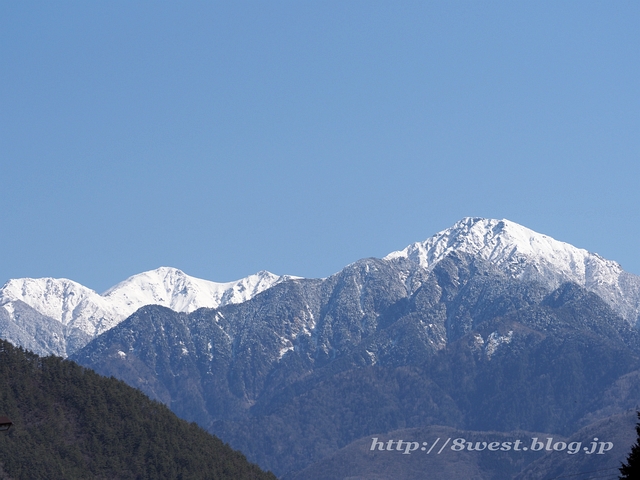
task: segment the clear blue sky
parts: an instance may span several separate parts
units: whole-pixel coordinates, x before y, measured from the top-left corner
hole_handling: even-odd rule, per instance
[[[228,282],[261,270],[311,277],[324,277],[361,258],[384,255],[440,231],[465,216],[505,218],[619,262],[629,271],[640,275],[640,1],[489,2],[296,1],[173,2],[0,2],[0,284],[12,277],[68,277],[100,292],[131,275],[161,266],[174,266],[195,277]]]

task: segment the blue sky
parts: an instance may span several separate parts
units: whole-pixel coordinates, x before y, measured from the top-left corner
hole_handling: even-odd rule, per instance
[[[383,255],[428,237],[465,216],[505,218],[620,262],[625,269],[640,275],[640,2],[497,2],[383,2],[367,1],[141,2],[0,2],[0,204],[0,283],[14,277],[68,277],[100,292],[137,272],[172,265],[195,277],[228,282],[261,270],[311,277],[326,277],[359,258]]]

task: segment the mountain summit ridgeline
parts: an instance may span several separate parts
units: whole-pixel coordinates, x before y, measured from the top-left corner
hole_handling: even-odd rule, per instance
[[[431,270],[449,254],[467,255],[488,263],[514,279],[539,282],[555,289],[564,282],[573,282],[597,294],[632,324],[637,323],[640,312],[640,277],[625,272],[618,263],[536,232],[510,221],[478,218],[464,218],[449,228],[422,242],[415,243],[400,251],[386,255],[385,260],[407,259],[411,265],[410,272]]]
[[[279,276],[266,271],[262,271],[234,282],[218,283],[192,277],[175,268],[162,267],[130,277],[101,294],[70,280],[50,278],[32,278],[10,279],[0,290],[0,336],[41,355],[54,354],[65,358],[102,333],[112,328],[145,305],[162,305],[175,311],[188,313],[203,307],[212,308],[244,302],[279,283],[300,278],[287,275]],[[554,288],[565,282],[573,282],[597,294],[631,324],[636,324],[640,315],[640,277],[627,273],[615,262],[536,232],[510,221],[478,218],[465,218],[423,242],[418,242],[386,256],[381,260],[394,266],[403,277],[408,296],[419,288],[421,278],[449,255],[467,255],[483,261],[515,279],[540,282]]]

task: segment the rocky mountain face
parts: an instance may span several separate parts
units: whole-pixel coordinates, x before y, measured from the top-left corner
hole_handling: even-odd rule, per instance
[[[103,374],[120,378],[171,407],[179,416],[199,423],[264,467],[286,478],[335,458],[346,446],[394,431],[438,425],[465,431],[542,432],[568,437],[585,427],[636,406],[640,373],[640,339],[636,328],[640,301],[640,278],[623,271],[617,264],[508,221],[467,218],[431,238],[379,259],[361,259],[326,279],[285,278],[241,301],[176,311],[150,302],[73,354],[70,358]],[[509,478],[526,463],[511,463],[504,469],[494,466],[491,475],[477,478]],[[37,329],[38,321],[24,317],[20,329]]]
[[[263,271],[235,282],[217,283],[191,277],[174,268],[161,267],[155,270],[135,275],[113,287],[101,295],[86,287],[67,279],[41,278],[37,279],[27,278],[9,280],[0,290],[0,337],[29,349],[41,355],[53,354],[64,357],[80,348],[93,338],[115,326],[142,306],[153,304],[165,306],[179,312],[190,312],[202,307],[212,308],[231,303],[239,303],[268,288],[292,277],[276,275]]]
[[[170,406],[180,416],[199,423],[263,466],[285,477],[319,462],[357,440],[401,429],[440,425],[477,431],[536,431],[568,436],[593,422],[635,406],[633,380],[640,368],[640,339],[637,329],[637,277],[624,273],[615,263],[534,233],[511,223],[467,218],[448,231],[382,259],[363,259],[326,279],[295,279],[275,285],[243,303],[180,314],[157,306],[146,306],[75,354],[72,359],[105,375],[114,375]],[[614,302],[617,294],[625,299],[622,306]]]

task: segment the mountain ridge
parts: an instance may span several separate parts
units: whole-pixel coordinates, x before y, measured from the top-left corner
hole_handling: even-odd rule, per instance
[[[640,340],[637,332],[598,296],[571,282],[551,291],[543,285],[513,281],[491,266],[464,256],[450,255],[430,273],[421,286],[408,300],[392,266],[380,260],[365,259],[344,270],[338,278],[284,282],[244,303],[184,314],[159,306],[147,306],[73,355],[71,359],[106,376],[115,376],[171,407],[180,417],[196,422],[247,454],[248,458],[281,476],[304,468],[359,438],[377,432],[439,424],[479,431],[541,431],[569,435],[584,424],[582,418],[596,419],[629,407],[630,397],[613,406],[610,393],[623,389],[640,365]],[[281,354],[285,341],[292,348]]]
[[[35,279],[30,278],[10,279],[0,290],[0,307],[15,320],[15,302],[21,302],[39,314],[57,321],[69,331],[81,332],[91,339],[112,328],[140,308],[152,304],[158,304],[179,312],[191,312],[203,307],[213,308],[232,303],[240,303],[276,284],[294,277],[285,275],[279,276],[265,270],[233,282],[218,283],[189,276],[177,268],[161,267],[132,276],[100,294],[78,283],[68,279],[43,278]],[[44,346],[35,353],[44,354],[65,354],[67,349],[48,349]]]
[[[360,259],[325,279],[290,279],[262,291],[244,302],[180,313],[157,304],[144,307],[73,354],[71,359],[104,375],[119,378],[169,406],[181,417],[196,422],[247,454],[250,459],[280,475],[303,469],[357,439],[376,432],[438,424],[477,431],[521,429],[569,435],[591,420],[629,408],[635,390],[629,387],[640,367],[640,336],[631,319],[593,290],[603,286],[617,289],[625,278],[617,264],[506,221],[465,218],[449,230],[385,259]],[[431,264],[420,263],[420,248],[433,253]],[[617,392],[629,392],[617,402],[611,400]],[[602,281],[587,283],[587,271],[591,277]]]
[[[233,282],[219,283],[192,277],[175,268],[162,267],[132,276],[100,294],[69,279],[39,278],[10,279],[0,290],[0,307],[8,314],[7,327],[0,330],[0,335],[23,345],[30,334],[21,331],[15,316],[15,302],[23,302],[26,306],[21,307],[23,323],[28,316],[28,308],[32,309],[32,323],[42,322],[41,315],[57,321],[63,325],[62,338],[70,342],[57,342],[50,331],[47,340],[36,338],[26,342],[40,354],[69,355],[95,337],[111,329],[143,306],[157,304],[179,312],[189,313],[203,307],[216,308],[229,304],[242,303],[280,283],[301,278],[289,275],[275,275],[265,270]],[[565,282],[573,282],[597,294],[632,325],[637,324],[640,314],[640,277],[625,272],[618,263],[536,232],[511,221],[473,217],[466,217],[424,241],[414,243],[401,250],[390,253],[379,260],[396,268],[405,287],[404,296],[409,296],[420,288],[423,280],[443,259],[452,254],[471,256],[493,265],[511,278],[542,283],[553,289]],[[328,278],[337,278],[341,272],[359,263],[355,262]],[[283,355],[291,345],[287,340],[282,348]]]

